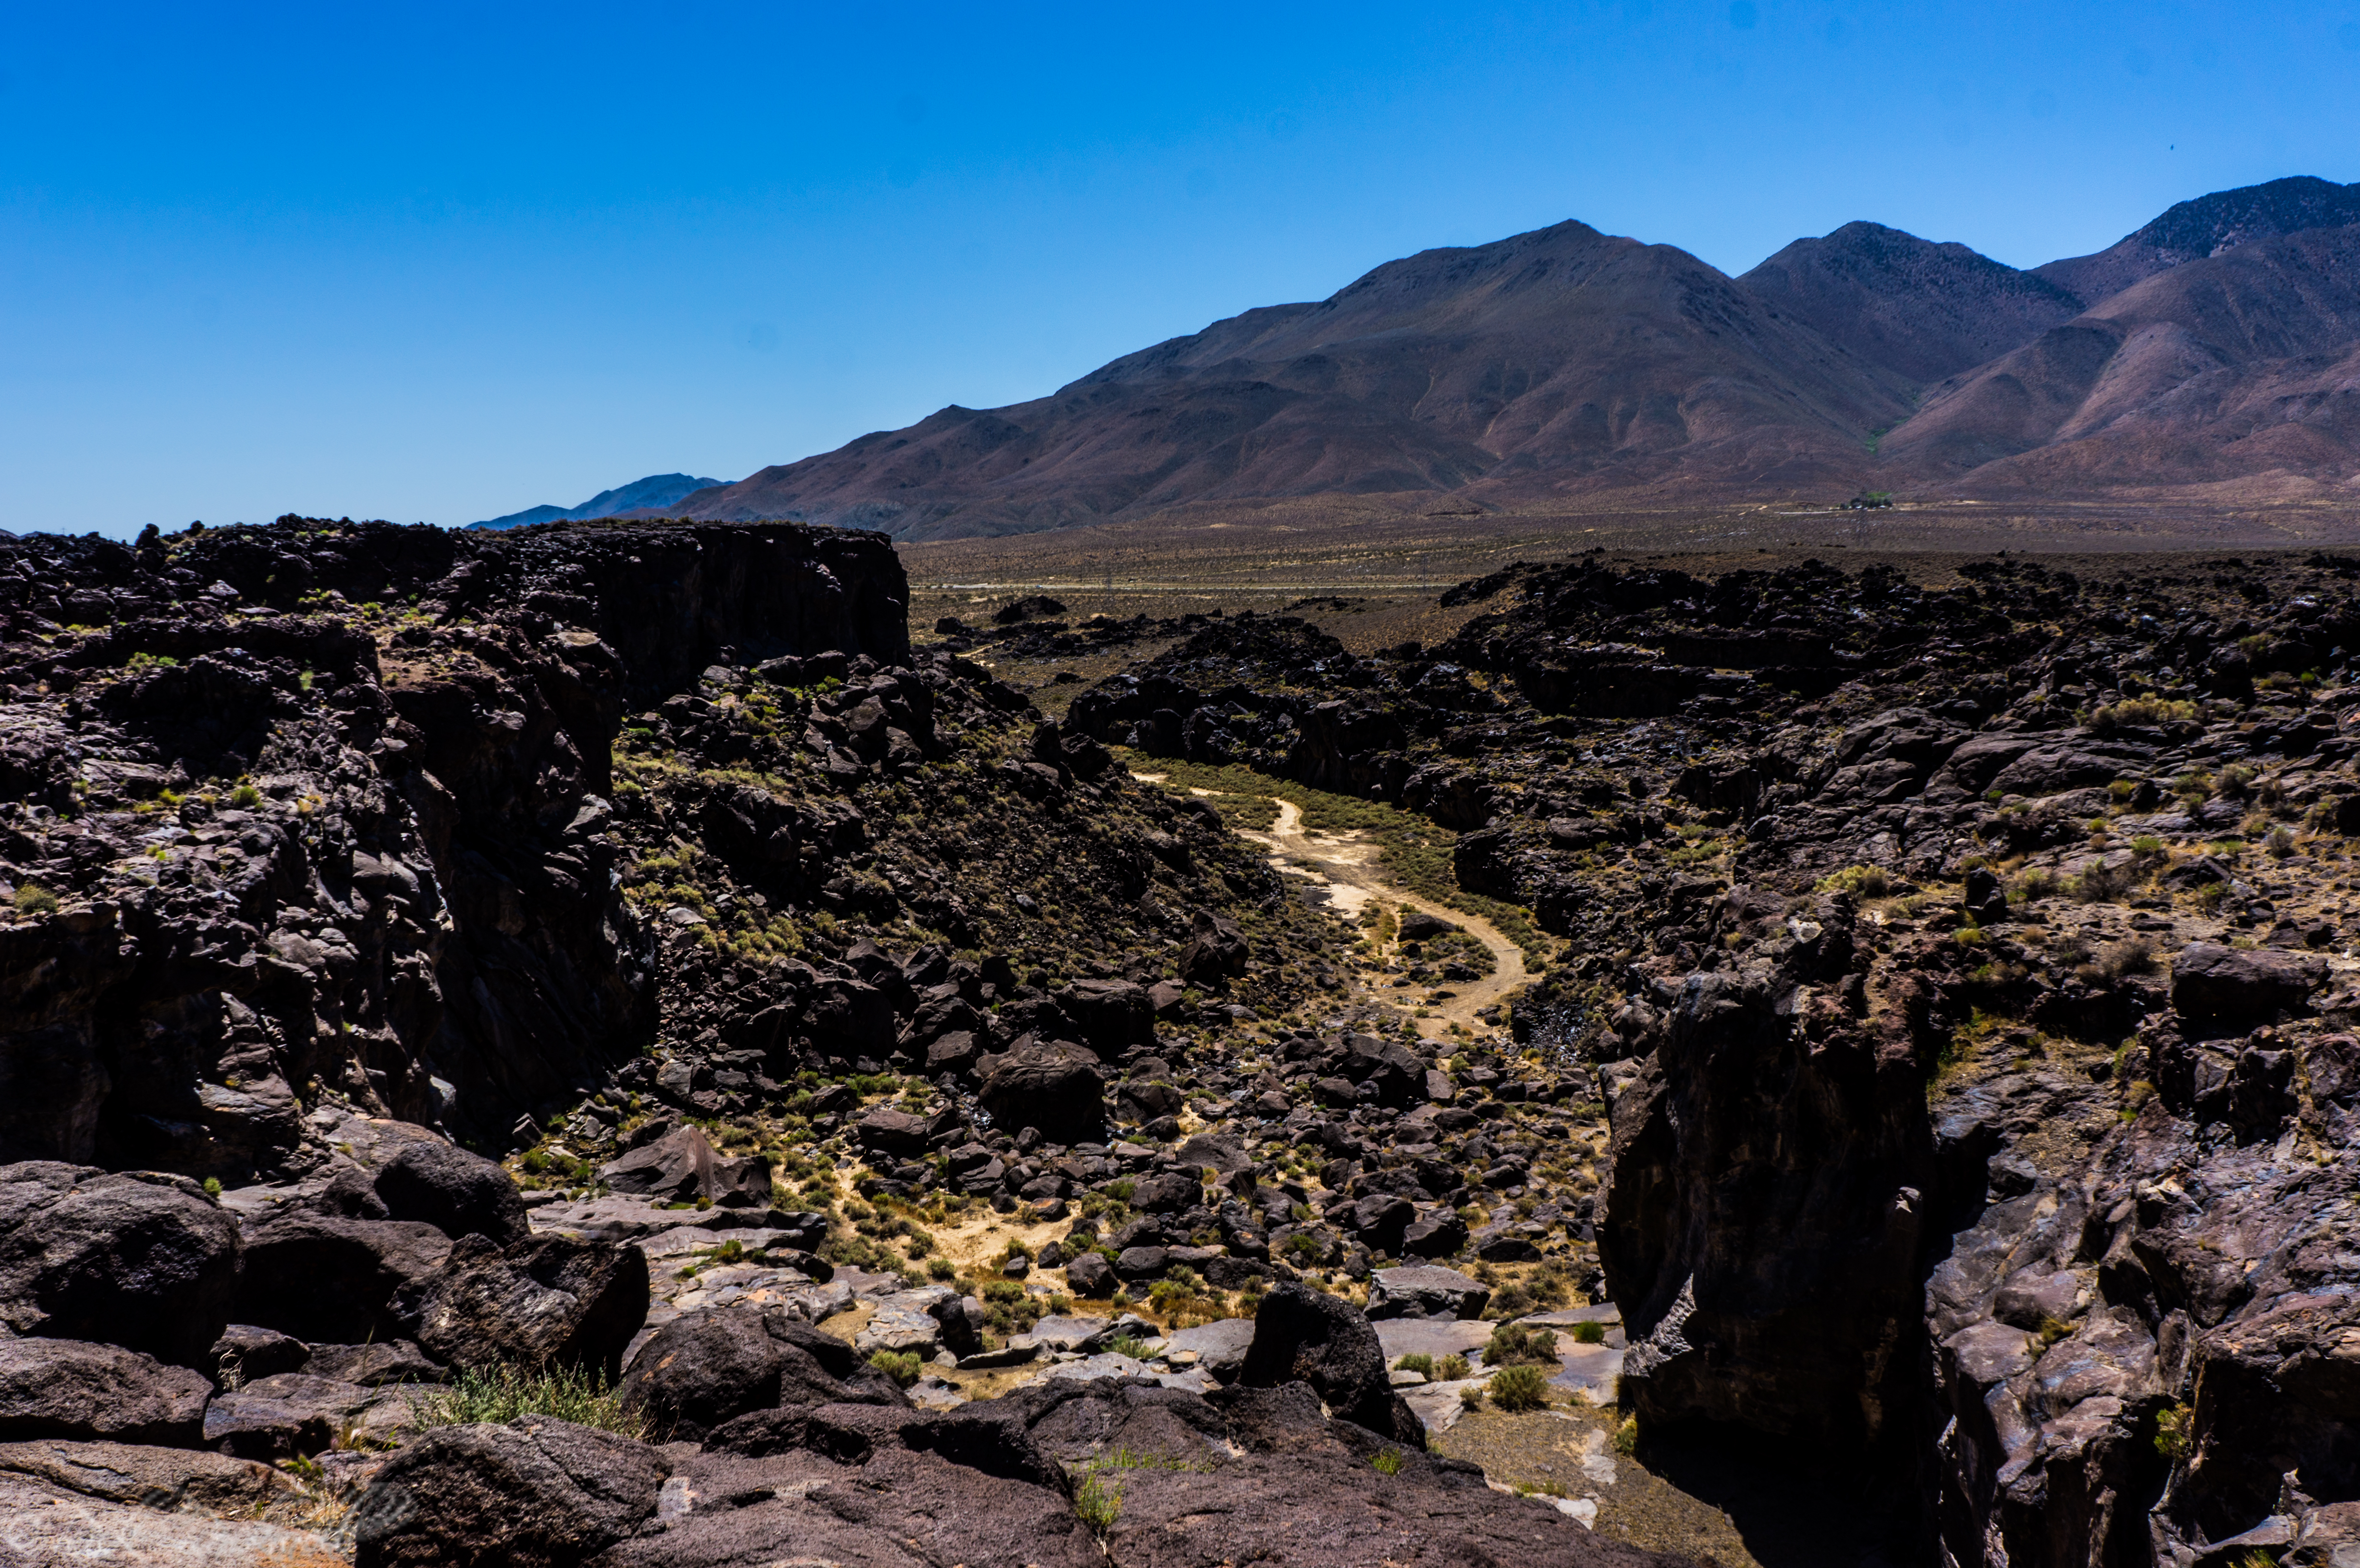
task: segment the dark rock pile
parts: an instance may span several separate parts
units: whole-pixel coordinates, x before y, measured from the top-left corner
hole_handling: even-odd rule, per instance
[[[1445,646],[1357,659],[1311,626],[1282,619],[1213,630],[1076,700],[1070,721],[1102,739],[1402,802],[1455,827],[1460,885],[1520,903],[1572,943],[1566,962],[1516,1004],[1516,1033],[1545,1060],[1599,1075],[1614,1129],[1597,1224],[1606,1283],[1632,1329],[1622,1383],[1648,1452],[1743,1433],[1874,1481],[1859,1551],[2006,1563],[2224,1562],[2295,1546],[2325,1563],[2360,1486],[2349,1356],[2359,1279],[2351,1247],[2355,872],[2345,834],[2360,829],[2348,651],[2360,646],[2353,563],[2322,558],[2157,562],[2084,578],[2018,559],[1968,562],[1954,585],[1927,589],[1893,569],[1795,568],[1702,578],[1593,563],[1513,568],[1449,595],[1486,608]]]

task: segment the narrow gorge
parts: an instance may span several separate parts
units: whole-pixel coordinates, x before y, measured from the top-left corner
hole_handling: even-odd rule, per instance
[[[264,528],[0,542],[0,1561],[575,1564],[1936,1563],[2227,1568],[2360,1563],[2360,862],[2359,561],[2326,555],[1768,562],[1699,575],[1595,553],[1452,587],[1447,641],[1350,647],[1348,613],[912,623],[905,572],[883,535],[780,523],[561,522],[482,534],[289,517]],[[1051,695],[994,674],[1019,646],[1120,663]]]

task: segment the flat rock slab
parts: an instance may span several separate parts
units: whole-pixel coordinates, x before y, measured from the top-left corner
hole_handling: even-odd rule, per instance
[[[296,1489],[286,1476],[266,1465],[207,1451],[101,1442],[39,1441],[0,1444],[0,1472],[30,1477],[104,1501],[156,1508],[255,1514],[276,1500],[295,1497]]]
[[[348,1568],[347,1561],[319,1535],[265,1523],[209,1519],[197,1514],[110,1502],[23,1474],[0,1472],[0,1549],[8,1562],[33,1564],[102,1563],[123,1568],[251,1568],[265,1563],[275,1568]]]
[[[1371,1274],[1367,1315],[1373,1321],[1401,1318],[1465,1320],[1478,1318],[1491,1298],[1491,1289],[1469,1276],[1448,1269],[1432,1266],[1414,1266],[1377,1270]]]
[[[1113,1319],[1091,1316],[1056,1316],[1040,1319],[1029,1333],[1012,1337],[1011,1345],[1028,1344],[1044,1353],[1069,1352],[1087,1353],[1113,1334]]]
[[[1448,1431],[1468,1412],[1462,1394],[1469,1389],[1484,1388],[1485,1378],[1476,1377],[1462,1380],[1434,1382],[1401,1388],[1395,1389],[1431,1432]]]
[[[1551,1387],[1585,1395],[1592,1404],[1610,1405],[1616,1401],[1618,1382],[1622,1370],[1624,1351],[1611,1345],[1582,1345],[1560,1335],[1557,1345],[1564,1370],[1550,1379]]]
[[[1555,1327],[1568,1327],[1580,1323],[1594,1322],[1618,1328],[1622,1322],[1619,1307],[1612,1301],[1571,1309],[1528,1314],[1515,1321],[1529,1325]]]
[[[1047,1374],[1048,1379],[1086,1381],[1101,1378],[1151,1376],[1150,1368],[1141,1361],[1129,1356],[1112,1353],[1102,1353],[1054,1366]]]
[[[1453,1353],[1474,1358],[1489,1340],[1494,1324],[1483,1322],[1440,1319],[1397,1318],[1375,1321],[1371,1325],[1375,1330],[1388,1366],[1404,1355],[1425,1354],[1438,1359]]]
[[[1166,1353],[1193,1352],[1198,1358],[1198,1367],[1221,1382],[1233,1381],[1241,1367],[1252,1338],[1253,1320],[1235,1317],[1175,1331],[1167,1336]]]

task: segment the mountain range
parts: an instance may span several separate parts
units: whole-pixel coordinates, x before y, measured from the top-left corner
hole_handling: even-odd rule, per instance
[[[2242,503],[2360,495],[2360,186],[2291,178],[2181,202],[2106,250],[2021,271],[1970,250],[1862,221],[1792,245],[1735,278],[1672,246],[1644,244],[1570,222],[1480,246],[1430,250],[1380,267],[1325,300],[1256,309],[1114,361],[1043,398],[995,409],[948,407],[914,425],[651,506],[702,519],[788,518],[878,528],[908,539],[1006,534],[1138,517],[1192,503],[1333,495],[1448,497],[1446,506],[1478,509],[1635,500],[1837,499],[1864,488],[1935,495],[2185,496]]]
[[[544,505],[468,525],[472,529],[502,529],[556,520],[601,517],[628,513],[647,515],[666,509],[688,495],[720,485],[722,481],[677,474],[651,475],[600,493],[577,506],[568,507]]]

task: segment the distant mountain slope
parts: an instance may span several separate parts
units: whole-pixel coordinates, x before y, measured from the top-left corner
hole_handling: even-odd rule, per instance
[[[786,517],[879,527],[910,539],[1024,531],[1220,498],[1431,490],[1502,501],[1613,487],[1841,485],[1865,461],[1864,434],[1907,413],[1907,381],[1841,350],[1693,256],[1568,223],[1486,245],[1430,251],[1379,267],[1324,301],[1253,310],[1109,364],[1042,400],[990,410],[947,408],[908,430],[866,436],[834,452],[771,469],[690,501],[683,510],[703,518]]]
[[[1924,494],[2151,495],[2191,486],[2263,500],[2360,489],[2360,188],[2303,176],[2182,201],[2106,251],[2021,272],[1972,251],[1862,221],[1790,245],[1735,280],[1676,248],[1609,236],[1572,221],[1480,246],[1430,250],[1378,267],[1323,301],[1258,308],[1119,359],[1037,400],[986,410],[958,406],[740,481],[642,505],[705,519],[789,518],[882,528],[908,539],[1013,533],[1151,515],[1183,504],[1323,495],[1449,496],[1449,506],[1524,507],[1604,498],[1841,498],[1857,486]]]
[[[573,508],[544,505],[470,525],[473,529],[500,529],[563,519],[600,517],[669,507],[694,492],[721,485],[719,480],[693,477],[683,473],[647,476],[628,485],[604,491]]]
[[[2084,306],[2093,306],[2147,278],[2187,262],[2206,258],[2240,245],[2308,229],[2360,223],[2360,183],[2343,185],[2304,175],[2211,194],[2174,205],[2158,218],[2101,253],[2047,263],[2033,271],[2075,296]]]
[[[2083,305],[2075,296],[2044,278],[2014,269],[1955,243],[1939,244],[1874,223],[1855,221],[1819,239],[1799,239],[1737,279],[1740,284],[1866,362],[1916,382],[1938,381],[2018,347],[2043,330],[2079,314]]]
[[[2269,473],[2337,480],[2360,472],[2360,223],[2261,238],[2157,273],[2021,348],[1933,388],[1921,412],[1885,439],[1890,460],[1925,478],[1949,478],[1977,486],[2109,487],[2205,483]]]

